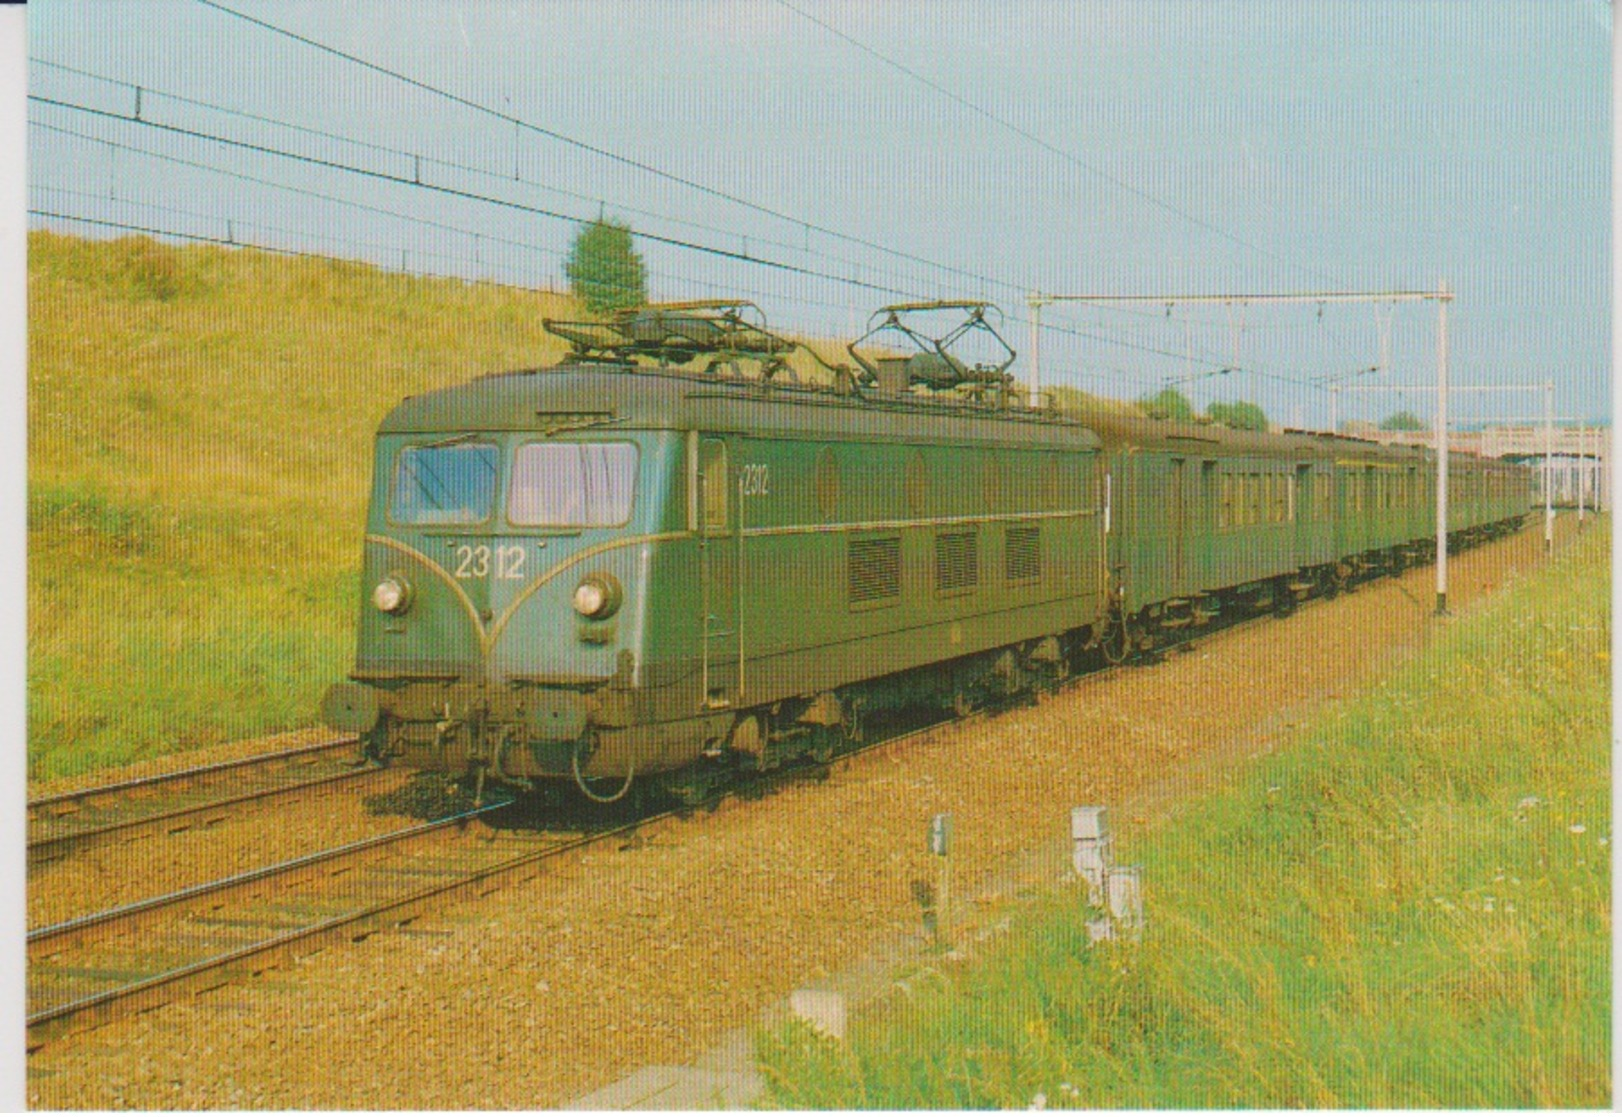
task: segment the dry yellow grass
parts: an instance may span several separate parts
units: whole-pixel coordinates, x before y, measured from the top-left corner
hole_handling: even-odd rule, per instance
[[[313,721],[321,688],[346,668],[373,429],[399,398],[491,370],[549,364],[564,351],[540,320],[579,313],[569,299],[458,281],[412,278],[361,265],[208,247],[175,247],[137,238],[97,242],[36,231],[29,239],[29,757],[31,774],[58,774]]]

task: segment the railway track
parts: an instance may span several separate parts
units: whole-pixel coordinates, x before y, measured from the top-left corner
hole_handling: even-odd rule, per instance
[[[826,771],[832,764],[941,729],[983,720],[998,711],[989,709],[892,731],[843,753],[826,764],[806,763],[756,775],[697,804],[636,816],[583,833],[490,828],[514,804],[504,801],[121,907],[29,931],[28,938],[28,1029],[30,1050],[69,1030],[145,1009],[263,971],[285,957],[316,951],[321,941],[344,935],[357,942],[380,930],[406,926],[427,906],[465,895],[478,896],[538,875],[544,862],[570,852],[626,836],[732,797],[743,797]],[[1192,648],[1198,638],[1234,631],[1270,618],[1269,614],[1224,620],[1141,658],[1151,663],[1163,653]],[[1061,691],[1102,683],[1128,666],[1105,664],[1064,681]],[[79,794],[116,791],[129,785],[111,785]]]
[[[408,925],[427,904],[486,893],[536,875],[545,861],[686,816],[729,797],[754,794],[822,772],[833,763],[956,723],[979,720],[985,712],[892,732],[844,753],[826,765],[802,765],[759,774],[700,803],[636,816],[586,832],[499,830],[482,824],[498,821],[514,804],[502,800],[440,819],[27,932],[29,1050],[58,1036],[256,974],[291,955],[314,951],[321,940],[344,935],[358,942],[379,930]]]
[[[31,868],[112,841],[128,841],[161,832],[185,832],[207,828],[245,806],[299,794],[321,792],[374,779],[383,771],[355,757],[356,738],[345,738],[147,777],[44,796],[28,802],[27,860]]]

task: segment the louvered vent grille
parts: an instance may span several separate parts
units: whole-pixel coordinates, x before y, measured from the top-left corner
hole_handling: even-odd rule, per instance
[[[1040,528],[1036,526],[1009,527],[1006,534],[1005,557],[1006,579],[1011,582],[1039,579],[1041,575],[1040,540]]]
[[[849,548],[848,573],[849,595],[852,603],[862,603],[900,596],[900,536],[850,540]]]
[[[978,534],[973,532],[939,534],[935,537],[937,590],[962,589],[976,585],[978,581]]]

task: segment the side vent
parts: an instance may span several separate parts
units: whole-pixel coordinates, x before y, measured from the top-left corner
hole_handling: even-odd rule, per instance
[[[978,532],[939,533],[935,538],[936,568],[936,590],[946,591],[970,588],[978,584]]]
[[[852,604],[870,603],[900,596],[900,536],[883,537],[849,540],[848,579],[850,600]]]
[[[1019,526],[1007,528],[1005,543],[1005,572],[1007,582],[1037,581],[1041,577],[1040,526]]]

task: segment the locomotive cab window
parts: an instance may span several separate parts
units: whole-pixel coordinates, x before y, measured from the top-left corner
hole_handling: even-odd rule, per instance
[[[517,526],[558,527],[598,527],[621,526],[629,521],[633,504],[638,460],[638,446],[628,442],[582,443],[534,442],[520,446],[514,458],[511,488],[508,499],[508,521]]]
[[[394,523],[414,525],[471,524],[481,523],[489,517],[494,500],[497,475],[498,451],[496,445],[479,442],[457,442],[405,447],[399,454],[389,500],[388,515]]]

